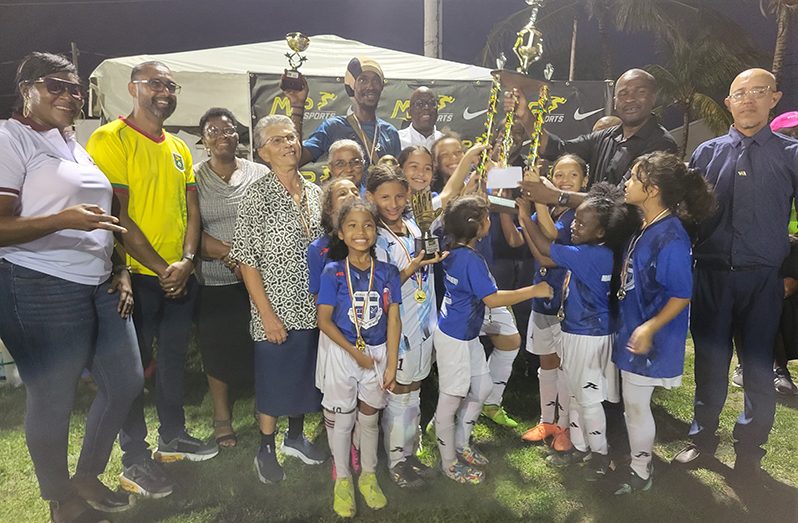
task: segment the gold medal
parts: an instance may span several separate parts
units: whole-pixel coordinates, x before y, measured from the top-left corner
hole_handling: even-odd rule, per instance
[[[617,296],[619,300],[622,300],[626,297],[626,293],[625,289],[621,288],[617,291]]]
[[[365,352],[366,348],[366,344],[364,339],[362,337],[358,336],[355,343],[355,347],[357,350],[361,352]]]
[[[558,311],[556,317],[557,315],[558,320],[562,321],[565,317],[565,315],[563,307],[561,307]]]
[[[414,298],[418,303],[422,303],[426,300],[427,296],[425,292],[421,289],[417,289],[414,294]]]

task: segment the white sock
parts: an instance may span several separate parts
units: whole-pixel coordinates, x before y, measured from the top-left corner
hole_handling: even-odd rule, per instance
[[[463,398],[440,392],[434,418],[434,422],[439,451],[441,458],[441,464],[444,469],[450,466],[456,461],[455,436],[455,419],[456,413],[460,405],[463,401]]]
[[[652,460],[653,447],[655,439],[655,423],[651,408],[651,398],[654,388],[653,386],[639,386],[631,384],[627,381],[623,381],[622,384],[626,423],[631,454],[631,467],[640,478],[648,479],[650,472],[650,464]]]
[[[539,368],[538,373],[540,396],[540,408],[541,412],[540,423],[554,423],[557,407],[558,379],[558,369],[545,369]]]
[[[421,409],[420,390],[417,389],[408,393],[409,398],[407,414],[408,424],[412,426],[412,431],[408,428],[409,439],[405,446],[406,451],[405,458],[415,454],[419,446],[421,435],[420,418],[421,420]]]
[[[379,430],[378,423],[379,413],[368,415],[358,411],[358,423],[360,426],[360,459],[363,472],[375,472],[378,459],[377,454],[378,448]]]
[[[388,459],[388,467],[392,468],[405,459],[408,446],[412,446],[412,442],[415,429],[415,414],[410,411],[409,404],[411,400],[410,393],[404,394],[388,394],[388,400],[382,416],[382,426],[384,439],[383,443]]]
[[[335,417],[335,413],[329,411],[323,408],[323,415],[328,444],[331,453],[333,448]]]
[[[501,405],[505,388],[512,372],[513,363],[520,349],[516,348],[512,350],[502,350],[494,349],[488,359],[488,364],[493,385],[492,390],[483,403],[490,405]]]
[[[352,431],[357,415],[357,410],[346,413],[335,413],[335,418],[333,430],[333,440],[332,451],[333,457],[336,467],[336,474],[338,478],[351,477],[350,464],[350,449],[351,445]]]
[[[455,432],[455,444],[456,448],[461,449],[469,445],[470,437],[486,399],[491,392],[493,385],[490,374],[484,374],[479,376],[472,376],[469,391],[457,412]]]
[[[586,452],[589,450],[586,442],[584,428],[579,414],[578,405],[574,397],[570,396],[569,401],[570,407],[568,411],[568,417],[570,418],[569,427],[569,438],[574,447],[581,452]]]
[[[570,414],[572,410],[570,407],[572,398],[570,389],[565,374],[561,369],[557,369],[557,400],[558,418],[557,425],[563,429],[570,427]]]
[[[606,455],[608,451],[606,432],[606,417],[601,403],[594,403],[586,405],[580,405],[580,416],[584,425],[584,432],[591,451],[599,454]]]

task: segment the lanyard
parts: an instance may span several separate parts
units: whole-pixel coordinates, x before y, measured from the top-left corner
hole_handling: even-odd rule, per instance
[[[417,284],[417,289],[414,294],[414,299],[419,303],[423,303],[426,299],[427,295],[423,288],[421,272],[418,269],[414,274]],[[388,225],[381,219],[381,223],[388,233],[393,237],[404,252],[407,258],[409,263],[412,262],[412,256],[409,251],[405,246],[404,243],[398,235],[392,231]],[[410,234],[410,230],[403,218],[402,222],[407,230],[410,237],[414,237]]]
[[[626,287],[628,280],[628,272],[632,259],[633,254],[637,244],[647,229],[652,225],[670,214],[670,209],[664,209],[649,224],[644,223],[639,233],[630,243],[625,256],[620,275],[621,279],[620,286],[617,292],[617,296],[619,300],[623,300],[626,296]]]
[[[373,159],[375,150],[377,143],[378,123],[375,119],[375,128],[373,137],[371,143],[368,142],[360,123],[356,115],[352,114],[353,120],[355,124],[353,127],[358,136],[364,144],[365,151],[368,156],[369,163],[370,165],[374,164]]]
[[[360,329],[360,321],[357,314],[352,283],[351,279],[349,257],[347,256],[345,264],[346,268],[346,280],[351,303],[352,303],[352,317],[356,332],[356,337],[355,348],[363,353],[366,348],[365,340],[362,337]],[[367,297],[368,301],[372,287],[374,272],[374,261],[372,257],[370,260],[370,270]],[[361,314],[361,319],[364,314],[367,306],[367,301],[363,306]]]

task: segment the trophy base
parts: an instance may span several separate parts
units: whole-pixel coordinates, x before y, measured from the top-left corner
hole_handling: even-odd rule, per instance
[[[497,197],[498,196],[488,195],[488,200],[490,211],[493,212],[504,213],[516,215],[518,214],[518,209],[515,201],[510,199]]]
[[[280,89],[284,91],[300,91],[304,88],[304,84],[301,73],[298,70],[286,69],[281,79],[280,85]]]
[[[424,259],[433,259],[440,251],[440,243],[437,237],[431,235],[415,239],[415,252],[418,253],[422,250],[426,251]]]

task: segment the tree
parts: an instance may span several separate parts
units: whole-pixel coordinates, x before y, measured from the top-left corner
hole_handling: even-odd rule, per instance
[[[791,27],[791,22],[798,12],[798,0],[759,0],[760,10],[764,16],[767,16],[766,11],[776,16],[777,28],[776,40],[774,50],[771,71],[774,75],[778,84],[780,80]]]

